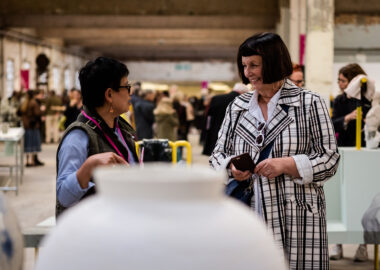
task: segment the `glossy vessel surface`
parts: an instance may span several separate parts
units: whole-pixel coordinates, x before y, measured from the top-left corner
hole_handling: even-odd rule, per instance
[[[211,170],[207,167],[198,167],[186,168],[167,165],[151,165],[144,168],[109,168],[96,171],[95,177],[99,193],[63,214],[52,233],[45,239],[37,265],[37,270],[58,269],[237,269],[241,267],[247,269],[285,269],[282,253],[274,244],[272,237],[263,224],[247,207],[234,200],[225,197],[223,191],[225,174]]]

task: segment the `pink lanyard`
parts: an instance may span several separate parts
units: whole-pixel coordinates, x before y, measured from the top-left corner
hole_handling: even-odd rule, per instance
[[[107,139],[119,155],[120,156],[125,160],[127,161],[127,160],[124,156],[119,150],[117,147],[108,135],[107,135],[96,121],[97,120],[95,120],[86,114],[84,110],[82,110],[83,115],[88,119],[94,123],[102,132],[103,134]],[[120,135],[121,135],[120,129],[119,128],[117,124],[117,129]],[[123,136],[121,136],[124,142],[125,142]]]
[[[122,135],[122,134],[119,127],[118,122],[116,122],[116,127],[120,137],[121,137],[122,140],[127,150],[129,156],[128,158],[128,162],[131,163],[131,160],[132,154],[123,136]]]

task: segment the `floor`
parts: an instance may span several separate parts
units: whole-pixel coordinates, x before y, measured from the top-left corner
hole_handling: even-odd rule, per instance
[[[41,167],[25,168],[25,174],[17,197],[13,191],[7,191],[6,196],[17,215],[20,223],[21,228],[26,228],[34,226],[44,220],[54,215],[55,199],[55,185],[56,163],[55,159],[57,144],[43,144],[42,151],[39,157],[46,165]],[[356,270],[373,269],[373,246],[368,247],[370,260],[363,263],[357,263],[353,262],[353,258],[357,245],[344,245],[344,254],[345,258],[339,261],[331,261],[331,269],[336,270],[343,270],[354,269]],[[198,143],[198,134],[194,132],[189,136],[189,140],[192,146],[192,159],[193,163],[202,164],[207,164],[208,157],[201,155],[201,148]],[[27,248],[24,254],[24,266],[23,270],[30,270],[34,269],[35,262],[34,249]],[[5,171],[0,171],[1,175]]]

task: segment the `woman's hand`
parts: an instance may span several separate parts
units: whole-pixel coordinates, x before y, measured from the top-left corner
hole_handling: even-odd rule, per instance
[[[241,171],[235,168],[235,166],[231,163],[230,167],[231,171],[232,174],[235,180],[242,181],[246,180],[252,176],[252,174],[249,170],[245,171]]]
[[[344,117],[344,122],[347,123],[353,120],[356,120],[357,118],[357,111],[355,108],[355,110],[348,114]],[[361,111],[361,115],[362,117],[362,113]]]
[[[89,181],[92,176],[92,172],[96,167],[101,166],[121,164],[129,165],[125,160],[116,154],[112,152],[106,152],[104,153],[96,154],[89,157],[87,159],[78,170],[77,173],[77,178],[80,185],[82,189],[87,188],[88,186]]]
[[[285,157],[281,158],[269,158],[262,161],[256,166],[254,172],[259,175],[266,177],[270,179],[274,178],[282,174],[285,174],[290,175],[294,177],[300,177],[299,173],[296,166],[294,159],[291,157]]]

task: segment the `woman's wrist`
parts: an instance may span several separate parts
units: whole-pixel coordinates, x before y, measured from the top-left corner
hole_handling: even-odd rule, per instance
[[[283,157],[282,160],[281,164],[282,166],[282,170],[284,174],[289,175],[293,177],[300,177],[296,164],[293,158],[291,157]]]
[[[84,189],[87,188],[92,175],[92,173],[94,166],[91,159],[87,159],[78,170],[77,173],[77,177],[79,184],[83,190]]]

